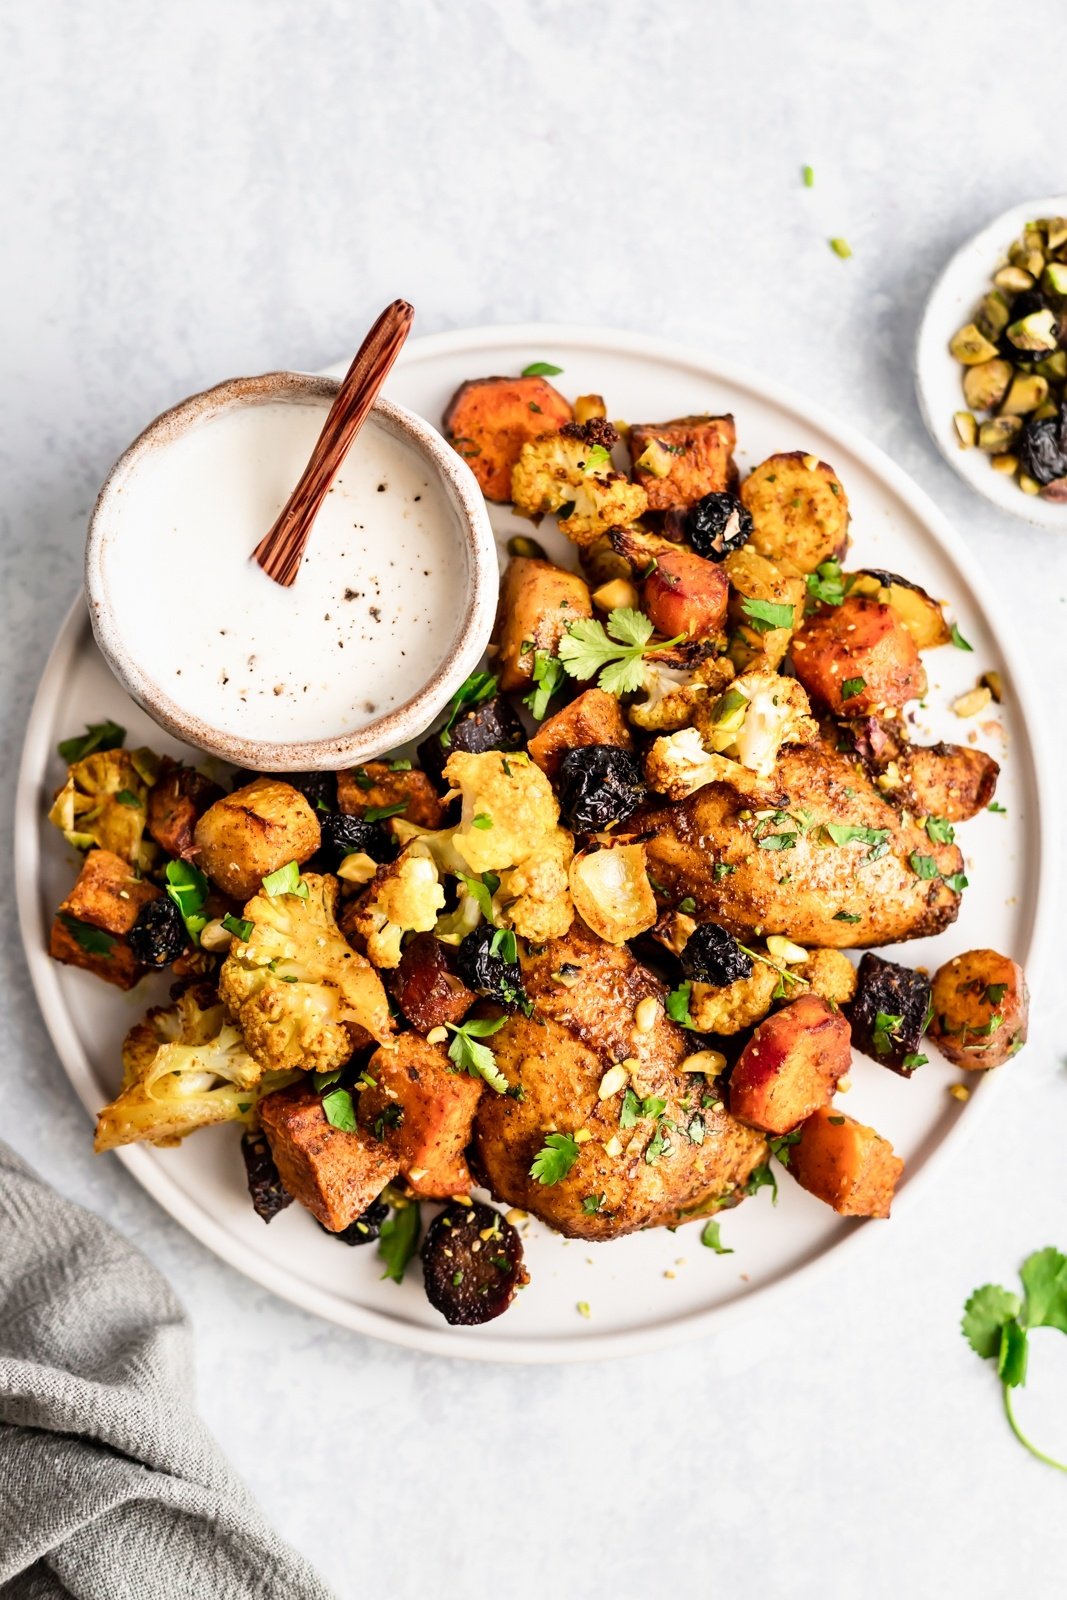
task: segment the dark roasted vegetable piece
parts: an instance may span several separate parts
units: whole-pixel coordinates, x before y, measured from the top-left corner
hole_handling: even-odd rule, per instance
[[[268,1143],[263,1133],[258,1130],[244,1132],[241,1141],[241,1153],[244,1161],[248,1188],[254,1210],[265,1223],[269,1223],[281,1211],[291,1204],[293,1198],[283,1186]]]
[[[478,753],[495,750],[506,752],[523,749],[526,734],[518,717],[505,697],[498,695],[461,714],[447,731],[442,730],[431,735],[419,746],[418,755],[423,768],[435,783],[441,785],[444,764],[454,751]]]
[[[530,1280],[523,1263],[522,1243],[516,1230],[493,1208],[477,1202],[469,1206],[452,1203],[432,1221],[421,1250],[426,1291],[430,1303],[453,1325],[475,1325],[489,1321],[507,1310],[518,1288]]]
[[[351,1246],[363,1245],[377,1240],[383,1223],[389,1214],[389,1206],[379,1199],[371,1203],[362,1215],[347,1227],[335,1233],[319,1222],[318,1226],[331,1237]]]
[[[462,939],[458,952],[458,974],[465,984],[478,995],[495,1000],[510,1009],[519,1008],[529,1010],[518,960],[506,960],[502,951],[507,948],[508,934],[487,924],[483,924]],[[514,949],[514,934],[509,938]]]
[[[281,779],[300,791],[317,812],[333,812],[337,806],[337,773],[332,771],[313,771],[282,774]]]
[[[868,952],[863,957],[858,970],[856,994],[846,1009],[852,1027],[852,1041],[855,1047],[876,1061],[903,1076],[910,1076],[920,1063],[917,1059],[929,1014],[931,987],[929,978],[921,973]]]
[[[736,495],[728,491],[709,493],[687,509],[684,520],[684,533],[689,543],[699,555],[716,562],[722,561],[727,554],[748,542],[753,529],[752,515]]]
[[[330,870],[335,872],[347,855],[361,852],[380,864],[394,860],[400,847],[390,831],[378,821],[369,823],[361,817],[338,812],[332,812],[320,818],[322,853]]]
[[[753,960],[726,930],[713,923],[706,923],[698,926],[688,939],[681,953],[681,963],[686,976],[699,982],[723,987],[752,976]]]
[[[402,1012],[414,1029],[423,1034],[446,1023],[458,1023],[474,1003],[475,994],[456,973],[457,954],[428,931],[412,937],[403,949],[399,966],[395,971],[390,985]]]
[[[1018,450],[1022,470],[1042,486],[1067,476],[1067,401],[1061,407],[1057,416],[1030,420],[1023,430]]]
[[[578,832],[597,831],[629,817],[644,798],[646,790],[638,763],[629,752],[613,745],[586,745],[568,752],[560,764],[557,782],[557,792],[567,826]]]
[[[192,859],[195,855],[194,830],[199,817],[224,793],[220,786],[195,769],[164,758],[156,782],[149,791],[147,802],[147,828],[152,837],[170,857]]]
[[[127,937],[130,948],[138,962],[145,967],[160,969],[169,965],[181,955],[189,942],[181,912],[175,902],[167,897],[160,897],[142,906]]]

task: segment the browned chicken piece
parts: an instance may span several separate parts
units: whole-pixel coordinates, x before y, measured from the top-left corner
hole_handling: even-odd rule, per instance
[[[777,760],[778,810],[758,815],[728,783],[711,783],[680,803],[638,813],[626,829],[645,838],[649,874],[673,898],[693,897],[698,921],[715,920],[737,936],[785,934],[805,947],[852,948],[934,935],[956,920],[960,897],[944,879],[962,870],[962,858],[956,846],[935,845],[915,822],[902,820],[849,759],[823,745],[783,748]],[[932,860],[936,876],[921,877]]]
[[[690,505],[707,494],[732,488],[737,480],[737,469],[732,458],[737,439],[733,416],[692,415],[657,424],[633,424],[630,433],[630,447],[634,466],[633,479],[646,490],[650,511]]]
[[[170,757],[163,757],[157,781],[148,792],[147,807],[147,828],[152,837],[169,856],[188,860],[195,859],[197,852],[194,839],[194,831],[200,818],[223,794],[221,787],[196,769],[176,763]]]
[[[547,719],[529,740],[528,751],[531,758],[549,776],[554,777],[564,756],[572,749],[590,745],[609,745],[632,751],[633,740],[616,697],[596,687],[586,690],[561,710]]]
[[[359,1093],[358,1122],[392,1153],[410,1187],[421,1196],[441,1199],[470,1192],[471,1178],[464,1155],[483,1085],[481,1079],[451,1070],[445,1047],[429,1044],[415,1032],[402,1034],[393,1049],[376,1051],[368,1066],[367,1077],[375,1081]]]
[[[651,1226],[676,1223],[715,1198],[737,1195],[767,1152],[762,1135],[741,1125],[725,1110],[716,1085],[682,1067],[692,1048],[692,1038],[667,1018],[660,1004],[665,987],[623,947],[608,946],[576,920],[569,934],[523,960],[525,986],[534,1006],[534,1016],[512,1015],[491,1041],[497,1062],[513,1093],[484,1092],[475,1120],[474,1143],[478,1163],[495,1198],[524,1208],[567,1236],[603,1240]],[[577,1158],[559,1182],[543,1183],[531,1175],[531,1166],[553,1132],[573,1139]],[[651,998],[651,1018],[634,1019],[638,1005]]]
[[[338,807],[343,813],[363,817],[369,809],[383,810],[402,805],[405,810],[395,813],[417,826],[435,830],[443,825],[446,809],[426,772],[417,769],[397,770],[387,761],[370,761],[359,767],[338,773]]]
[[[895,802],[920,816],[935,815],[953,823],[967,821],[987,807],[994,796],[1000,769],[995,759],[977,748],[941,742],[930,747],[910,745],[902,725],[869,716],[847,724],[857,752],[878,779],[878,788]]]
[[[327,1120],[319,1093],[298,1083],[265,1097],[260,1104],[260,1119],[283,1187],[329,1230],[338,1233],[356,1221],[399,1171],[399,1163],[387,1146],[362,1130],[352,1132],[335,1127]]]

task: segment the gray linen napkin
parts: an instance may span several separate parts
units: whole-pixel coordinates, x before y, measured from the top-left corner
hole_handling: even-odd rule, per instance
[[[187,1320],[171,1289],[147,1260],[100,1220],[60,1197],[0,1143],[0,1595],[5,1600],[252,1600],[330,1600],[329,1592],[306,1563],[273,1534],[192,1407],[191,1337]]]

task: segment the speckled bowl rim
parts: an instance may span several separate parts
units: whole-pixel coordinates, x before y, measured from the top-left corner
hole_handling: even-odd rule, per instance
[[[111,670],[130,696],[163,728],[177,738],[236,765],[266,771],[331,770],[376,757],[418,736],[432,723],[483,656],[494,621],[499,587],[499,571],[494,536],[484,499],[472,471],[429,423],[408,409],[379,396],[369,419],[416,450],[438,479],[455,518],[468,569],[467,610],[448,652],[415,695],[355,731],[304,741],[271,741],[244,737],[216,727],[179,706],[137,662],[124,643],[112,607],[105,575],[105,552],[120,494],[144,459],[198,423],[236,407],[278,401],[332,401],[339,387],[339,379],[300,372],[279,371],[228,380],[187,398],[161,414],[130,444],[112,467],[100,491],[88,527],[85,561],[85,589],[94,636]]]
[[[961,369],[949,352],[949,341],[960,326],[969,319],[991,280],[991,274],[1027,221],[1035,217],[1067,215],[1067,193],[1026,200],[1002,212],[962,243],[939,273],[926,300],[916,340],[913,363],[915,388],[920,411],[930,437],[949,466],[979,495],[1005,513],[1034,526],[1061,533],[1067,532],[1067,505],[1024,494],[1013,478],[993,472],[985,451],[960,448],[952,414],[965,408],[959,377]]]

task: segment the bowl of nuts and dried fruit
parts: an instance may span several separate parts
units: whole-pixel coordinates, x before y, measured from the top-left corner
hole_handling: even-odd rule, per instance
[[[919,403],[930,435],[948,461],[979,493],[1003,510],[1040,526],[1067,530],[1067,194],[1025,202],[997,218],[958,250],[934,286],[921,323],[916,356],[916,380]]]

